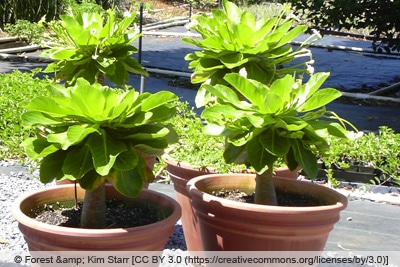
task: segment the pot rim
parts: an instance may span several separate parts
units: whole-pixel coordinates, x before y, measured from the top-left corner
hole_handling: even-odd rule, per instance
[[[166,164],[171,166],[173,167],[177,167],[185,169],[200,171],[206,174],[217,173],[217,171],[214,167],[208,166],[202,167],[191,165],[189,162],[179,161],[173,158],[169,155],[168,154],[164,154],[161,158]]]
[[[198,189],[197,185],[217,177],[241,176],[248,179],[255,176],[255,174],[240,174],[234,173],[232,174],[210,174],[199,176],[188,181],[186,188],[193,200],[195,199],[217,205],[227,208],[242,210],[249,210],[250,208],[255,212],[273,212],[279,214],[299,214],[320,212],[325,211],[342,210],[347,207],[348,201],[346,197],[340,193],[332,189],[316,184],[308,182],[278,177],[280,178],[273,178],[279,181],[301,185],[307,184],[314,190],[319,189],[331,195],[334,194],[338,196],[338,200],[335,204],[305,207],[264,205],[251,203],[243,203],[218,197],[202,191]]]
[[[196,166],[193,165],[188,162],[183,161],[179,161],[175,159],[168,154],[164,154],[161,158],[167,165],[167,169],[168,171],[168,167],[173,168],[180,168],[188,170],[198,171],[204,174],[201,175],[216,174],[224,174],[221,172],[217,172],[219,171],[215,168],[211,166],[206,166],[202,167]],[[275,172],[286,171],[292,172],[296,172],[296,173],[301,169],[300,165],[299,167],[292,171],[286,166],[281,166],[274,169]],[[242,171],[236,171],[228,172],[233,174],[237,173],[244,174],[255,174],[251,171],[249,170],[244,170]],[[281,178],[282,176],[277,175]]]
[[[168,207],[172,208],[172,213],[166,218],[158,222],[146,225],[134,227],[126,228],[95,229],[66,227],[62,226],[52,225],[38,221],[26,215],[20,208],[22,203],[29,200],[32,197],[41,194],[45,194],[50,190],[60,190],[67,189],[70,187],[74,187],[74,184],[69,184],[65,185],[61,185],[40,189],[25,194],[17,198],[13,204],[12,211],[13,217],[21,224],[25,226],[34,228],[50,234],[67,235],[75,234],[84,237],[84,236],[99,235],[106,237],[106,236],[125,235],[128,233],[137,233],[156,230],[156,229],[161,228],[166,224],[174,224],[181,218],[181,209],[179,204],[172,198],[159,192],[143,188],[142,191],[138,197],[155,196],[158,198],[163,199],[162,203],[168,204]],[[110,185],[105,185],[108,187],[113,187]]]

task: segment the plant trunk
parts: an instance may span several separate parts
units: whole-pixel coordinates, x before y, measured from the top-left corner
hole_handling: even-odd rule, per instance
[[[100,85],[105,85],[104,76],[105,75],[101,72],[99,72],[97,78],[97,83],[102,84]]]
[[[84,228],[97,229],[101,229],[105,228],[106,224],[106,201],[105,182],[97,187],[94,191],[86,191],[85,194],[82,211],[81,220],[81,227]]]
[[[268,170],[261,174],[256,173],[256,178],[255,199],[255,204],[272,205],[277,205],[277,200],[274,183],[273,180],[273,168],[269,166]]]

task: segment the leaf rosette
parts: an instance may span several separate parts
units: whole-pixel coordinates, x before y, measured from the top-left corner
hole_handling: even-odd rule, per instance
[[[161,155],[169,143],[176,141],[176,133],[170,125],[162,123],[175,116],[176,111],[173,102],[179,98],[169,91],[162,91],[152,94],[147,92],[140,94],[134,90],[125,91],[113,89],[97,84],[92,84],[80,77],[74,86],[66,88],[57,84],[51,84],[47,87],[53,92],[50,96],[41,96],[34,99],[25,107],[27,111],[22,116],[24,126],[35,128],[37,132],[36,137],[27,138],[23,143],[28,156],[34,159],[41,159],[40,166],[40,180],[45,183],[50,182],[55,179],[76,179],[83,188],[90,191],[108,179],[120,193],[133,197],[137,195],[141,190],[143,182],[151,179],[153,175],[151,171],[146,169],[146,163],[140,153],[151,155]]]

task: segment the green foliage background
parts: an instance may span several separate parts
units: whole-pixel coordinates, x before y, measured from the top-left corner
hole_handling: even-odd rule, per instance
[[[280,2],[286,2],[291,3],[294,10],[304,19],[314,27],[332,30],[338,30],[367,29],[374,38],[373,43],[374,49],[379,52],[385,51],[388,52],[400,52],[400,15],[400,0],[286,0]]]
[[[0,27],[3,31],[6,23],[15,23],[19,20],[26,20],[30,22],[39,22],[44,15],[47,22],[58,18],[61,13],[62,15],[67,7],[81,3],[84,8],[88,4],[93,4],[98,5],[105,9],[107,9],[119,6],[121,0],[40,0],[42,1],[34,0],[4,0],[0,2]]]
[[[22,127],[21,119],[21,115],[24,111],[23,106],[27,104],[28,101],[38,96],[47,95],[48,90],[44,88],[48,85],[48,79],[40,79],[34,76],[38,70],[31,72],[33,73],[16,70],[11,73],[0,73],[0,159],[9,158],[17,158],[21,160],[26,159],[24,149],[20,146],[21,142],[32,134],[31,130]]]

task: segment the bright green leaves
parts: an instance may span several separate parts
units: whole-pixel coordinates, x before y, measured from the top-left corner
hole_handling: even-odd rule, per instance
[[[196,51],[187,55],[185,59],[190,61],[189,68],[193,69],[192,83],[202,83],[208,80],[210,84],[225,84],[224,75],[231,72],[236,73],[241,69],[245,69],[249,78],[268,84],[277,78],[283,76],[287,73],[295,73],[299,74],[307,72],[307,65],[311,63],[311,53],[306,49],[307,43],[302,44],[294,50],[289,43],[295,39],[301,34],[306,32],[307,27],[295,24],[295,19],[289,15],[287,8],[278,16],[256,20],[250,12],[243,11],[234,4],[224,0],[222,10],[213,10],[211,18],[207,13],[195,17],[191,27],[202,36],[202,40],[187,38],[183,38],[184,42],[197,46],[202,51]],[[303,62],[292,67],[288,66],[280,67],[296,59],[305,58]]]
[[[91,153],[93,157],[93,165],[97,173],[102,176],[106,176],[110,171],[113,166],[118,155],[128,149],[127,144],[124,142],[111,137],[105,130],[101,130],[101,135],[95,134],[90,136],[85,143],[90,149]]]
[[[150,178],[151,174],[145,170],[140,170],[146,166],[140,161],[138,151],[153,155],[159,155],[177,135],[171,127],[163,123],[174,116],[176,112],[173,104],[178,98],[174,93],[161,91],[155,94],[145,93],[140,95],[133,90],[127,91],[113,89],[90,83],[83,79],[78,79],[75,85],[67,88],[56,84],[48,86],[54,93],[48,96],[35,98],[26,107],[27,111],[22,116],[24,125],[32,127],[37,131],[37,137],[26,139],[23,144],[29,156],[36,159],[42,158],[40,179],[44,182],[65,178],[76,179],[85,189],[92,190],[106,177],[122,188],[116,189],[127,193],[128,187]],[[140,178],[130,177],[131,173],[138,173]],[[139,192],[141,188],[132,190],[130,192]]]
[[[288,75],[275,81],[269,86],[235,73],[230,73],[224,77],[229,86],[219,85],[205,85],[201,87],[216,98],[202,113],[202,117],[208,121],[212,127],[218,126],[220,130],[215,134],[225,135],[229,143],[224,154],[225,159],[230,162],[235,161],[246,151],[248,161],[257,172],[261,173],[273,165],[278,158],[284,158],[292,169],[300,165],[311,178],[317,174],[317,162],[316,153],[326,151],[330,148],[325,140],[328,135],[340,137],[346,137],[345,121],[326,109],[324,106],[340,96],[340,92],[331,88],[320,89],[320,87],[327,78],[330,73],[316,73],[304,84],[292,76]]]
[[[63,173],[69,178],[74,179],[78,177],[83,177],[85,174],[94,169],[93,166],[93,160],[91,152],[89,146],[84,146],[80,147],[74,147],[70,149],[63,163],[62,168]]]
[[[248,153],[248,160],[251,165],[258,173],[262,173],[266,171],[269,167],[273,166],[273,164],[277,159],[278,157],[268,152],[262,145],[260,141],[261,137],[257,136],[249,141],[247,144],[246,149]]]
[[[140,37],[139,30],[134,28],[130,28],[134,21],[136,13],[128,15],[118,22],[115,11],[108,10],[106,18],[97,13],[81,13],[76,16],[66,15],[61,15],[61,22],[56,22],[49,25],[51,29],[55,32],[57,37],[54,41],[53,47],[45,51],[42,55],[54,59],[54,63],[49,64],[45,72],[56,72],[56,78],[63,80],[65,79],[68,85],[73,85],[79,77],[83,77],[91,83],[102,81],[99,76],[105,75],[110,81],[118,85],[123,85],[129,78],[129,73],[147,75],[147,73],[136,60],[130,56],[138,51],[132,44],[136,39]]]
[[[259,135],[259,139],[260,143],[264,149],[274,156],[285,157],[289,150],[290,149],[289,138],[285,137],[284,136],[279,133],[281,133],[281,129],[277,128],[277,129],[266,130]]]

